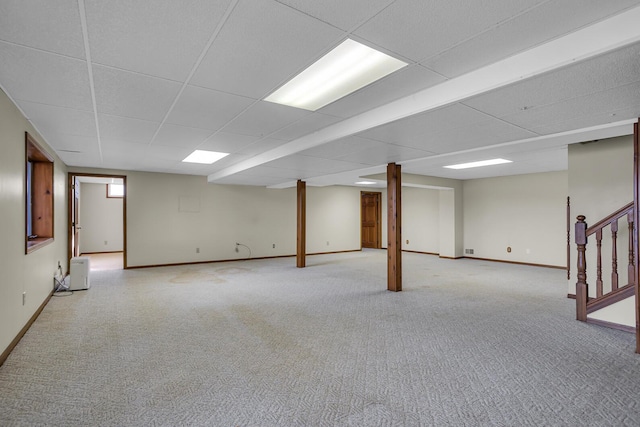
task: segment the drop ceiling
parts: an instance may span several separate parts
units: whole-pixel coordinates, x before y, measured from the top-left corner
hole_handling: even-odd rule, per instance
[[[382,172],[388,162],[402,163],[404,172],[457,179],[467,179],[567,169],[567,144],[629,134],[640,110],[640,1],[550,0],[495,0],[491,2],[399,0],[330,0],[319,2],[296,0],[229,0],[182,2],[171,0],[57,0],[3,0],[0,4],[0,86],[68,166],[203,175],[214,183],[285,187],[302,178],[311,185],[354,184],[358,177]],[[408,63],[406,67],[314,112],[262,101],[265,97],[348,37]],[[227,152],[231,154],[212,166],[181,163],[195,149]],[[455,171],[442,166],[497,157],[513,160],[509,165]]]

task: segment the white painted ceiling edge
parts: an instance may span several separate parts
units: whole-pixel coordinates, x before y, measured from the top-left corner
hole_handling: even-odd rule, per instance
[[[345,120],[238,163],[208,176],[209,183],[280,158],[413,115],[438,108],[526,79],[557,69],[575,62],[585,60],[606,52],[640,41],[640,6],[613,17],[500,61]],[[627,120],[610,124],[510,142],[505,145],[516,145],[544,139],[549,140],[559,139],[557,146],[581,141],[606,138],[631,134],[631,121]],[[349,174],[354,177],[379,172],[380,168],[367,169],[333,176]],[[401,164],[425,161],[434,157],[427,157],[397,163]],[[288,182],[270,188],[287,188],[293,184]],[[308,179],[321,185],[322,177]],[[480,151],[497,147],[491,146],[474,149]],[[438,157],[452,156],[461,152],[439,155]]]

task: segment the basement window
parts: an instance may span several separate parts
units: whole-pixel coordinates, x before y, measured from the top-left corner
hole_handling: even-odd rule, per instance
[[[26,211],[25,254],[30,253],[54,241],[54,231],[53,174],[54,165],[53,158],[25,131],[26,162],[25,167],[25,201]]]
[[[124,184],[114,183],[111,183],[107,184],[107,198],[124,198]]]

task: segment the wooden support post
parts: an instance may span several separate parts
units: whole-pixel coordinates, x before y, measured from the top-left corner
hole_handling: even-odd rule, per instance
[[[306,182],[299,180],[297,182],[297,252],[296,264],[298,268],[304,268],[306,265]]]
[[[567,238],[567,246],[566,250],[567,254],[567,280],[570,280],[571,275],[570,273],[571,269],[570,264],[571,266],[571,247],[570,243],[571,237],[570,229],[571,229],[570,197],[567,197],[566,216]]]
[[[575,240],[577,247],[577,272],[576,295],[576,318],[580,321],[586,321],[587,317],[588,285],[586,281],[586,260],[585,255],[587,240],[586,232],[587,226],[585,221],[586,217],[580,214],[577,218],[577,222],[575,225]]]
[[[402,276],[401,227],[401,166],[394,163],[389,163],[387,167],[388,225],[388,243],[387,247],[388,257],[388,290],[397,292],[402,290]]]
[[[634,208],[634,225],[633,236],[634,256],[635,274],[634,272],[635,296],[636,326],[636,353],[640,353],[640,282],[639,278],[640,270],[639,257],[640,255],[638,250],[640,222],[639,223],[640,197],[640,153],[639,121],[634,124],[634,170],[633,174]]]

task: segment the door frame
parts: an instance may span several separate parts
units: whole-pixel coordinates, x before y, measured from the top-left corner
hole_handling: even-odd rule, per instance
[[[376,195],[378,199],[378,208],[377,215],[378,219],[376,227],[377,229],[377,241],[378,243],[376,249],[382,249],[382,192],[376,191],[360,191],[360,225],[359,223],[360,230],[360,248],[362,251],[362,227],[364,212],[362,208],[362,204],[363,196],[370,194]]]
[[[127,175],[90,173],[68,172],[67,187],[67,194],[68,210],[67,220],[68,230],[67,235],[68,239],[67,244],[67,271],[70,271],[70,262],[73,255],[72,236],[74,232],[73,221],[73,198],[75,197],[75,193],[73,185],[74,181],[77,177],[88,177],[113,178],[122,179],[125,189],[123,199],[123,205],[122,209],[123,219],[123,268],[127,270],[127,225],[126,216],[127,196]]]

